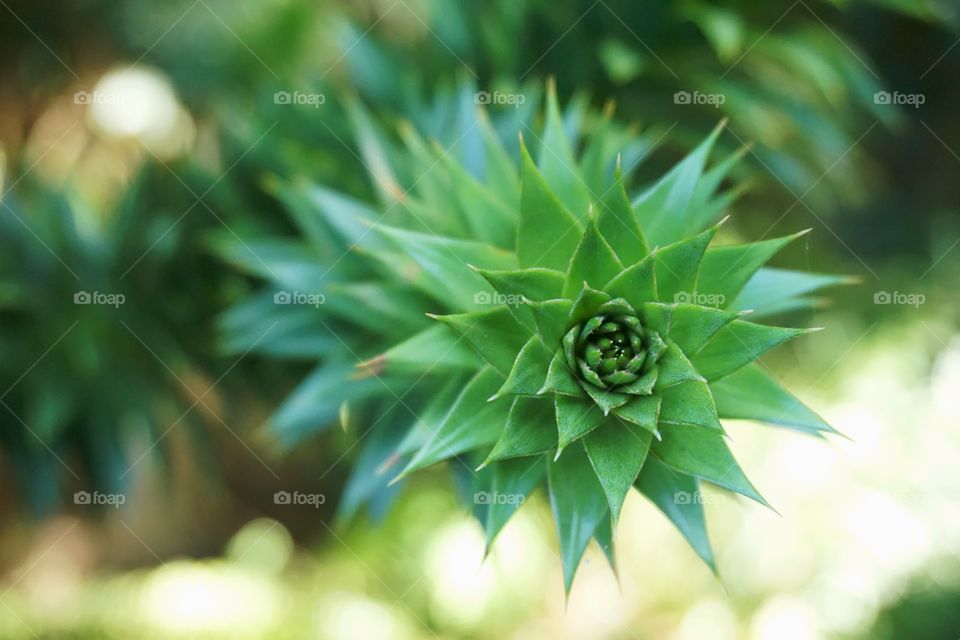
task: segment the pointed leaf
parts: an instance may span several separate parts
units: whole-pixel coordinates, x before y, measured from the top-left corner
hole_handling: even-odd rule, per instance
[[[710,386],[717,405],[718,414],[723,418],[754,420],[782,426],[804,432],[817,434],[824,433],[837,433],[834,429],[782,386],[758,365],[748,365],[734,373],[714,382]]]
[[[667,343],[668,347],[661,357],[657,362],[658,374],[656,385],[658,390],[692,380],[705,381],[690,362],[676,343],[668,339]]]
[[[685,354],[694,354],[721,328],[739,317],[738,313],[721,310],[692,304],[681,303],[676,305],[673,310],[667,335],[682,349]]]
[[[694,380],[655,391],[662,399],[660,410],[659,423],[663,425],[675,424],[694,425],[719,432],[723,430],[707,383]],[[661,431],[668,427],[661,427]]]
[[[593,471],[582,447],[574,446],[557,460],[548,463],[547,471],[551,505],[558,531],[566,592],[569,593],[573,578],[586,547],[600,522],[608,513],[608,503],[602,488]]]
[[[615,184],[608,190],[599,204],[596,225],[604,239],[608,242],[623,265],[632,265],[643,259],[649,252],[648,246],[642,231],[638,225],[625,190],[619,165],[616,170]]]
[[[526,343],[517,356],[512,369],[503,385],[497,393],[497,396],[512,395],[536,395],[544,385],[552,358],[550,353],[542,344],[539,337],[533,336]]]
[[[786,245],[808,232],[804,231],[796,234],[774,239],[742,245],[715,247],[707,250],[701,264],[700,277],[697,284],[697,292],[703,294],[711,294],[722,297],[721,308],[731,304],[749,280],[763,265]]]
[[[664,303],[682,302],[685,295],[689,297],[695,290],[701,261],[705,251],[716,232],[717,226],[711,228],[693,237],[659,249],[652,253],[655,263],[655,275],[657,286],[657,299]]]
[[[570,300],[562,299],[557,299],[540,302],[527,303],[533,314],[539,337],[544,345],[549,349],[559,348],[562,342],[562,338],[568,327],[570,314],[573,304]]]
[[[491,291],[489,284],[479,275],[467,267],[468,264],[490,269],[510,269],[516,266],[512,254],[483,243],[438,237],[377,224],[376,229],[412,259],[428,275],[436,289],[435,297],[446,303],[452,303],[463,309],[474,309],[482,307],[482,302],[478,302],[478,297]]]
[[[486,401],[498,388],[502,379],[493,367],[488,366],[480,370],[464,388],[438,428],[418,451],[398,477],[406,476],[411,472],[431,465],[470,450],[493,445],[497,440],[504,427],[510,406],[509,402],[503,400],[491,402]]]
[[[571,260],[562,296],[569,298],[580,292],[582,287],[585,282],[595,288],[600,288],[623,270],[623,266],[607,242],[600,234],[593,220],[587,220],[587,227]]]
[[[657,288],[655,276],[655,263],[653,257],[648,257],[629,267],[617,275],[604,286],[603,290],[613,297],[626,299],[636,310],[644,304],[657,300]]]
[[[626,495],[638,476],[647,456],[652,436],[651,432],[633,423],[613,418],[606,421],[587,435],[583,440],[590,462],[607,497],[614,526],[616,525]]]
[[[598,313],[602,305],[610,301],[611,297],[607,293],[585,286],[574,300],[573,306],[570,312],[568,326],[585,321]]]
[[[439,324],[435,324],[387,350],[382,354],[357,365],[361,375],[378,375],[400,373],[422,373],[436,369],[441,370],[446,368],[467,369],[477,369],[484,363],[470,347],[446,327]]]
[[[554,403],[552,399],[546,398],[541,399],[535,398],[519,397],[514,399],[505,427],[484,464],[505,459],[540,454],[556,449],[558,441]]]
[[[492,477],[490,485],[489,506],[485,515],[484,530],[488,549],[500,531],[510,518],[519,508],[536,487],[540,484],[546,473],[546,460],[541,457],[501,461],[491,465]]]
[[[696,478],[669,468],[654,457],[649,455],[636,484],[637,488],[665,514],[683,535],[694,550],[714,572],[716,571],[713,554],[708,538],[702,501],[698,499],[699,495],[699,486]]]
[[[544,385],[538,394],[560,394],[581,397],[585,397],[585,394],[580,385],[576,377],[567,364],[566,359],[562,350],[558,350],[552,359]]]
[[[641,195],[633,204],[634,212],[650,243],[656,247],[675,242],[694,230],[691,225],[691,214],[690,205],[706,161],[715,140],[720,131],[719,127],[693,151],[682,160],[652,187]]]
[[[602,422],[605,416],[595,402],[590,399],[561,395],[557,395],[555,398],[559,445],[560,450],[564,448],[572,442],[588,433]]]
[[[613,410],[614,415],[642,428],[653,434],[658,434],[657,426],[662,398],[659,396],[640,396],[634,398],[624,405]]]
[[[488,188],[468,173],[464,167],[443,150],[439,150],[438,155],[451,178],[453,191],[464,214],[472,237],[499,247],[512,249],[515,242],[516,218],[515,210],[499,199],[496,192]]]
[[[541,301],[560,298],[565,280],[564,274],[558,271],[542,268],[531,268],[522,270],[502,271],[477,270],[491,285],[496,291],[504,296],[512,296],[518,298],[525,298],[532,301]]]
[[[696,353],[690,358],[696,369],[708,380],[713,381],[725,376],[748,364],[773,347],[810,331],[809,330],[775,327],[739,320],[735,320],[722,328]]]
[[[576,249],[582,230],[577,220],[560,202],[537,170],[525,147],[521,144],[522,167],[521,207],[517,243],[517,254],[521,267],[544,267],[566,272],[570,259]]]
[[[594,532],[594,537],[603,552],[615,574],[617,573],[617,569],[613,536],[613,531],[612,522],[610,517],[603,517],[597,526]]]
[[[485,360],[491,364],[504,376],[509,375],[517,356],[529,337],[507,307],[501,306],[488,311],[484,311],[433,317],[451,328],[460,336]]]
[[[745,286],[729,308],[733,310],[752,310],[755,318],[787,311],[815,306],[816,301],[804,296],[823,288],[859,282],[856,278],[841,276],[809,273],[803,272],[765,267],[758,270]]]
[[[600,408],[604,415],[608,415],[610,411],[627,403],[633,396],[618,391],[601,389],[591,384],[585,384],[581,386]]]
[[[581,220],[586,216],[590,201],[590,194],[577,170],[577,164],[574,157],[573,145],[565,130],[558,106],[555,86],[552,82],[548,85],[546,121],[540,148],[538,166],[546,182],[568,210]]]
[[[652,454],[671,469],[692,475],[711,482],[752,499],[765,506],[769,506],[745,476],[729,449],[722,433],[702,427],[676,424],[661,430],[662,440],[652,442]]]

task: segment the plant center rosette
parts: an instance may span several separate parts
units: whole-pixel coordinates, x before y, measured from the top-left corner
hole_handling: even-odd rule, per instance
[[[605,313],[593,316],[588,320],[571,328],[563,337],[563,349],[567,364],[579,377],[581,383],[589,384],[600,390],[615,390],[619,392],[637,395],[649,395],[656,376],[655,367],[666,346],[663,340],[657,332],[644,327],[635,310],[624,300],[614,300],[604,306]]]

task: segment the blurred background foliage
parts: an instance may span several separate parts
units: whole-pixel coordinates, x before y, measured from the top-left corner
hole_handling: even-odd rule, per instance
[[[0,312],[1,636],[14,638],[263,637],[957,638],[960,595],[957,385],[960,381],[956,276],[960,261],[958,84],[960,11],[953,1],[713,2],[367,0],[319,3],[300,0],[126,2],[5,0],[0,5]],[[250,351],[290,352],[289,333],[265,331],[244,345],[224,344],[217,330],[226,310],[255,291],[259,256],[270,250],[248,240],[268,235],[296,241],[301,232],[270,185],[303,177],[370,200],[377,197],[355,137],[356,115],[344,106],[359,100],[387,137],[408,122],[426,137],[451,142],[462,88],[536,96],[552,76],[563,99],[600,109],[613,102],[617,121],[656,133],[639,174],[651,179],[726,116],[725,152],[751,143],[738,177],[753,185],[736,206],[728,238],[769,236],[809,226],[815,230],[788,259],[813,271],[857,274],[864,285],[840,293],[809,321],[831,329],[768,362],[853,441],[827,446],[797,438],[775,441],[733,426],[734,451],[783,514],[783,519],[717,495],[708,506],[722,581],[712,578],[660,516],[639,500],[628,500],[620,541],[621,591],[595,548],[565,608],[559,582],[547,506],[536,496],[482,564],[482,533],[456,506],[442,470],[412,483],[383,521],[332,525],[355,434],[335,431],[282,454],[261,427],[312,366],[309,356],[273,361]],[[274,492],[293,488],[330,497],[316,508],[277,505]],[[75,504],[74,491],[123,492],[122,509]],[[124,294],[120,307],[73,304],[77,292]],[[924,295],[923,304],[874,304],[879,291]],[[276,92],[324,95],[322,105],[277,104]],[[724,104],[676,104],[677,92],[724,95]],[[924,96],[918,106],[882,104],[877,91]],[[506,122],[523,109],[493,105]],[[124,95],[123,105],[94,96]],[[226,241],[234,259],[220,259]]]

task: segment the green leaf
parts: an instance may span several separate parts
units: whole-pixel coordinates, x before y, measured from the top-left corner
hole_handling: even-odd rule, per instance
[[[400,458],[413,453],[422,447],[437,431],[456,400],[472,376],[468,377],[461,374],[452,376],[445,380],[440,388],[412,418],[412,423],[406,430],[406,434],[401,442],[397,447],[391,460],[389,467],[396,465]],[[382,472],[389,470],[386,465]]]
[[[521,267],[544,267],[566,272],[570,259],[574,253],[583,230],[576,218],[563,206],[538,172],[524,145],[521,145],[522,162],[521,183],[521,201],[517,243],[517,254]]]
[[[765,506],[770,506],[749,482],[728,448],[723,433],[697,426],[675,424],[661,430],[662,440],[653,442],[652,447],[652,454],[671,469],[692,475],[711,482],[752,499]]]
[[[515,208],[519,206],[520,198],[520,182],[517,176],[517,169],[493,128],[486,110],[477,110],[478,121],[483,141],[485,166],[485,183],[492,190],[500,194],[502,200],[509,206]]]
[[[582,397],[586,397],[576,377],[567,364],[565,356],[562,350],[558,350],[555,354],[550,364],[546,380],[544,385],[538,393],[540,395],[551,393]]]
[[[562,299],[557,299],[540,302],[531,302],[527,303],[533,314],[540,339],[548,349],[553,349],[561,346],[562,338],[568,327],[570,314],[573,304],[570,300]]]
[[[385,246],[384,240],[377,234],[372,231],[371,226],[381,216],[378,212],[368,207],[366,203],[339,192],[314,184],[302,186],[318,212],[324,216],[329,224],[348,246],[356,246],[373,252]]]
[[[652,393],[658,379],[659,371],[657,366],[653,366],[650,370],[645,373],[637,380],[631,383],[618,388],[621,393],[633,395],[649,396]]]
[[[719,306],[724,307],[732,303],[749,280],[765,263],[790,242],[806,234],[809,230],[795,234],[770,240],[740,245],[709,248],[703,257],[697,288],[698,293],[722,296],[723,302]]]
[[[696,478],[669,468],[654,457],[649,455],[636,483],[637,488],[661,510],[677,528],[695,551],[714,572],[716,572],[713,554],[708,538],[702,501],[698,499],[699,494],[699,486]]]
[[[651,432],[633,423],[613,418],[606,421],[584,437],[583,441],[591,464],[607,497],[615,528],[626,494],[637,478],[647,456],[652,436]]]
[[[734,373],[710,384],[717,407],[718,413],[722,418],[754,420],[782,426],[803,432],[815,434],[828,433],[837,433],[832,427],[783,387],[758,365],[748,365]]]
[[[633,396],[616,391],[601,389],[591,384],[585,384],[581,386],[600,408],[605,416],[612,410],[627,403]]]
[[[765,267],[758,270],[741,291],[730,307],[731,310],[750,310],[754,313],[753,318],[815,306],[816,301],[805,296],[826,287],[858,283],[859,279],[843,276],[817,274]]]
[[[605,416],[595,402],[590,399],[556,394],[555,399],[559,449],[557,454],[572,442],[588,433],[599,425],[604,420]]]
[[[665,425],[675,424],[694,425],[704,428],[721,432],[722,429],[711,393],[707,384],[701,381],[693,380],[655,391],[662,399],[660,410],[659,423]]]
[[[659,437],[657,427],[662,399],[660,396],[637,396],[624,405],[613,410],[614,415],[642,428]]]
[[[389,155],[387,151],[388,144],[379,130],[365,107],[357,99],[352,99],[345,102],[347,113],[353,126],[361,155],[364,159],[364,164],[369,170],[375,186],[380,196],[381,201],[387,204],[392,204],[400,198],[403,192],[390,165]]]
[[[438,154],[452,179],[453,191],[464,214],[472,237],[502,248],[512,249],[515,242],[516,220],[515,210],[499,199],[496,192],[487,188],[467,172],[462,165],[457,162],[441,149]]]
[[[569,593],[574,575],[587,545],[601,521],[608,514],[608,503],[604,492],[591,467],[588,459],[582,447],[576,446],[558,459],[547,464],[547,472],[551,505],[558,531],[564,576],[565,591]]]
[[[509,375],[518,354],[530,336],[504,305],[487,311],[439,316],[430,316],[449,326],[460,336],[485,360],[491,364],[504,376]]]
[[[504,296],[527,299],[531,301],[541,301],[560,298],[566,276],[561,272],[543,268],[529,268],[520,270],[502,271],[493,271],[480,269],[476,271],[491,284],[495,290]]]
[[[558,105],[555,86],[551,81],[548,85],[546,112],[546,121],[540,148],[538,165],[545,181],[568,210],[581,220],[586,216],[590,203],[590,193],[578,172],[572,144],[565,130]]]
[[[692,380],[705,381],[690,362],[676,343],[668,339],[666,342],[668,347],[657,363],[658,373],[656,384],[658,390]]]
[[[651,255],[637,263],[629,267],[614,277],[603,287],[604,291],[615,298],[622,298],[628,301],[635,309],[639,309],[643,304],[657,300],[657,289],[654,266],[655,262]]]
[[[531,493],[540,483],[546,473],[546,460],[542,457],[511,460],[493,463],[491,467],[492,473],[492,480],[490,484],[490,503],[485,515],[484,527],[487,549],[491,546],[498,533]]]
[[[638,197],[633,204],[633,210],[650,243],[656,247],[675,242],[694,230],[691,226],[691,215],[690,204],[713,144],[720,131],[719,126],[699,146],[682,160],[652,187]]]
[[[716,380],[732,373],[741,367],[753,361],[770,349],[784,342],[809,332],[809,330],[774,327],[740,320],[735,320],[718,331],[691,359],[697,370],[709,381]]]
[[[617,569],[613,536],[613,531],[612,522],[610,517],[604,516],[599,522],[594,532],[594,537],[607,559],[615,574],[617,573]]]
[[[341,402],[350,399],[361,399],[383,389],[383,385],[379,380],[371,379],[350,382],[350,377],[354,372],[353,365],[342,363],[324,363],[303,380],[281,405],[270,419],[270,431],[280,442],[282,447],[288,448],[298,443],[305,437],[326,429],[333,423],[337,416]]]
[[[672,316],[675,305],[669,305],[658,303],[646,303],[641,306],[642,314],[641,320],[645,326],[657,332],[662,336],[668,336],[672,320]]]
[[[437,369],[441,370],[450,368],[461,369],[475,369],[483,366],[483,361],[461,340],[446,327],[439,324],[435,324],[392,347],[382,354],[359,364],[360,373],[375,375],[402,373],[421,373]]]
[[[632,265],[642,260],[650,252],[642,231],[637,223],[624,187],[618,159],[615,177],[615,183],[606,193],[598,206],[599,211],[596,217],[596,225],[603,237],[610,245],[622,264]]]
[[[598,313],[602,305],[610,301],[611,297],[607,293],[585,286],[580,292],[575,300],[568,319],[568,326],[583,322],[589,319]]]
[[[483,303],[477,300],[483,293],[490,294],[490,285],[478,274],[466,266],[469,264],[491,269],[510,269],[516,266],[512,254],[487,244],[477,242],[438,237],[376,224],[376,229],[412,259],[427,274],[436,290],[433,296],[443,302],[464,309],[479,309]]]
[[[587,227],[571,260],[562,296],[569,298],[578,293],[585,283],[597,288],[601,287],[624,269],[610,246],[601,235],[593,220],[587,220]]]
[[[421,330],[429,321],[421,314],[425,304],[430,304],[429,299],[419,294],[404,283],[394,282],[362,281],[330,284],[325,302],[326,308],[346,320],[380,335],[389,336],[403,336]]]
[[[696,290],[696,284],[702,258],[706,249],[716,232],[716,226],[692,237],[656,250],[652,254],[655,265],[655,275],[657,287],[657,300],[668,303],[679,302],[684,295],[689,295]]]
[[[544,385],[552,358],[551,354],[543,345],[539,337],[533,336],[525,344],[517,356],[512,369],[503,385],[497,393],[497,397],[508,395],[536,395]]]
[[[749,151],[749,146],[743,146],[704,172],[698,183],[688,211],[688,232],[694,232],[709,225],[745,191],[745,185],[739,184],[724,193],[718,193],[719,188],[732,169]]]
[[[505,459],[540,454],[556,449],[558,440],[556,416],[553,399],[545,398],[516,397],[512,404],[505,427],[493,449],[487,457],[484,464]]]
[[[406,467],[394,481],[414,471],[474,449],[494,445],[502,431],[509,411],[510,403],[505,401],[487,402],[488,398],[495,393],[502,380],[494,368],[489,366],[480,370],[465,387],[436,431],[416,453]]]
[[[681,303],[674,305],[667,334],[686,354],[696,353],[714,334],[727,324],[738,318],[740,314],[692,304]]]

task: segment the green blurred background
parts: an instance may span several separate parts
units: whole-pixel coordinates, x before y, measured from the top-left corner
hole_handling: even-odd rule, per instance
[[[367,0],[322,3],[300,0],[0,1],[0,638],[547,638],[955,639],[960,637],[960,309],[957,292],[960,245],[960,86],[960,9],[952,2],[802,0],[792,3],[592,0]],[[333,518],[353,459],[355,434],[334,429],[283,452],[264,424],[312,365],[299,344],[274,334],[261,345],[233,345],[223,338],[224,313],[257,287],[246,266],[280,261],[286,246],[248,246],[248,237],[298,234],[283,208],[269,193],[269,176],[306,177],[366,198],[373,194],[344,103],[359,99],[388,131],[405,121],[427,136],[447,140],[459,90],[539,96],[548,77],[555,79],[562,101],[595,109],[614,108],[618,121],[640,128],[651,147],[641,177],[655,177],[725,117],[730,121],[719,143],[729,151],[751,144],[738,172],[750,188],[735,206],[728,236],[754,238],[814,228],[782,265],[855,275],[861,284],[840,289],[804,319],[828,329],[768,359],[772,369],[851,440],[818,441],[731,424],[734,451],[782,517],[716,492],[705,497],[721,579],[714,578],[652,506],[630,495],[618,530],[619,580],[593,548],[565,603],[548,504],[535,495],[483,560],[483,533],[457,504],[445,470],[432,470],[403,488],[392,508],[344,523]],[[311,505],[276,504],[277,490],[324,496]],[[122,296],[122,304],[77,305],[79,294]],[[88,504],[85,496],[119,496],[124,504]],[[494,104],[505,122],[522,110]]]

